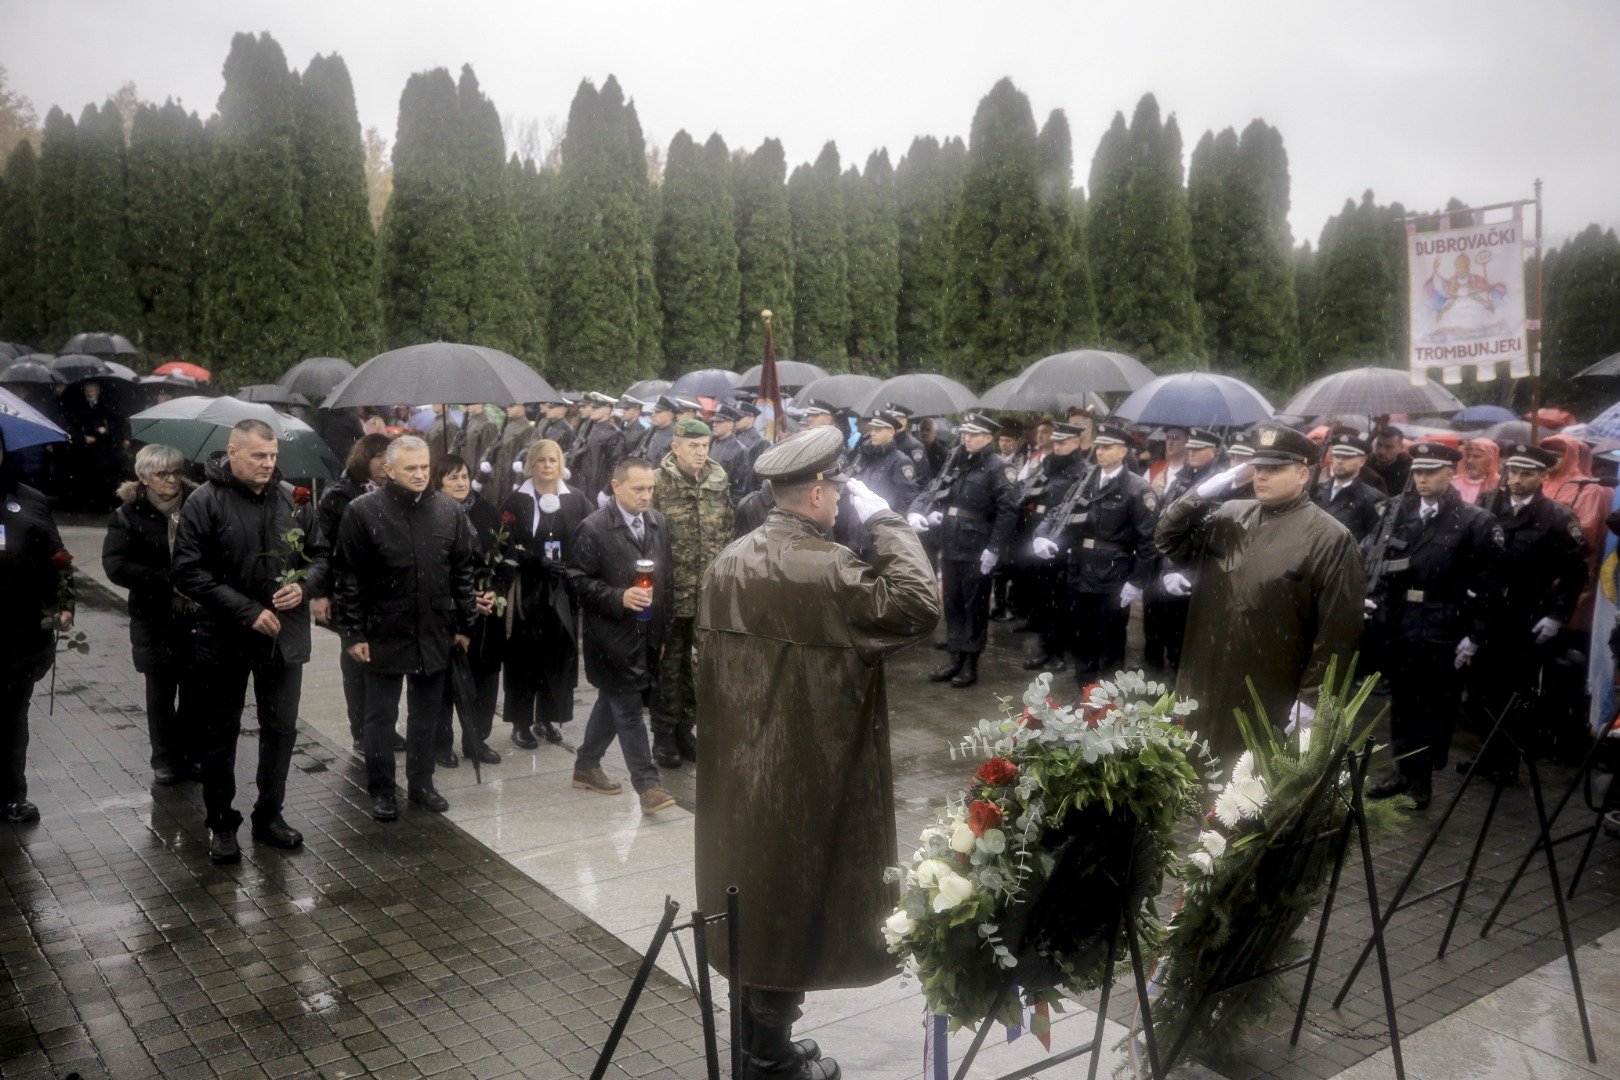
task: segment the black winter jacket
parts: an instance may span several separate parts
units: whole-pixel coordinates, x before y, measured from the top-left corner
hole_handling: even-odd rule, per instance
[[[390,481],[380,489],[356,498],[344,515],[333,557],[333,584],[344,648],[363,641],[370,646],[369,670],[383,674],[432,674],[448,668],[455,633],[472,635],[476,614],[473,592],[474,535],[464,511],[448,497],[436,492],[413,493]]]
[[[189,496],[182,509],[173,552],[171,577],[175,587],[198,604],[197,645],[199,662],[253,663],[278,658],[288,664],[306,663],[310,654],[310,614],[307,599],[326,594],[328,539],[321,534],[313,504],[295,504],[295,489],[276,472],[264,490],[256,493],[232,475],[222,451],[210,458],[205,467],[206,482]],[[301,582],[307,601],[290,610],[274,612],[282,628],[273,640],[251,628],[278,588],[275,580],[284,569],[307,569],[308,577]],[[295,527],[303,530],[302,556],[286,556],[285,534]]]
[[[195,659],[196,605],[177,594],[171,580],[170,521],[149,501],[146,487],[135,480],[122,485],[117,492],[121,505],[111,514],[103,542],[102,565],[110,581],[128,590],[127,606],[134,663],[138,672],[151,673],[188,666]],[[181,495],[187,495],[196,486],[184,481]]]
[[[658,662],[673,609],[670,582],[671,553],[668,526],[663,514],[651,509],[644,512],[645,543],[638,547],[615,500],[588,515],[575,532],[567,569],[576,599],[583,611],[585,675],[591,685],[610,694],[649,693],[654,687]],[[635,561],[649,558],[655,563],[653,617],[643,621],[622,603],[622,592],[635,584]]]
[[[4,544],[0,546],[0,620],[0,682],[9,683],[17,679],[36,680],[48,670],[53,657],[54,640],[52,632],[41,623],[59,607],[57,598],[61,572],[52,564],[55,554],[65,550],[45,496],[19,480],[10,469],[0,464],[0,525],[4,531]]]

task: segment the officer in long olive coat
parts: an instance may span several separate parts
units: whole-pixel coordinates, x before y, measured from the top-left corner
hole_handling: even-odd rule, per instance
[[[836,471],[844,446],[839,428],[818,426],[762,452],[755,471],[770,482],[777,502],[762,526],[728,545],[703,578],[697,625],[698,728],[703,732],[704,756],[697,783],[696,862],[699,902],[706,911],[723,911],[727,886],[739,886],[745,1035],[756,1072],[808,1079],[838,1075],[831,1063],[807,1061],[815,1049],[789,1040],[805,991],[877,984],[894,972],[879,929],[897,897],[882,875],[897,849],[883,658],[931,633],[940,615],[932,567],[916,534],[879,496]],[[828,538],[843,495],[873,540],[870,566]],[[725,935],[717,935],[714,963],[725,971]]]

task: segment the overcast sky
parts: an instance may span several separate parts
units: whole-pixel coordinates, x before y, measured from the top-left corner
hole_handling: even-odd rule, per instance
[[[885,146],[896,164],[915,134],[967,135],[976,104],[997,78],[1008,74],[1031,98],[1039,122],[1053,107],[1066,110],[1075,135],[1077,181],[1084,183],[1097,140],[1116,111],[1129,113],[1145,91],[1179,119],[1188,155],[1200,134],[1261,117],[1281,129],[1290,159],[1295,239],[1316,240],[1324,220],[1366,189],[1415,209],[1438,208],[1452,194],[1476,204],[1531,196],[1534,178],[1546,181],[1547,232],[1556,241],[1593,222],[1620,227],[1620,3],[1615,0],[1478,0],[1463,4],[1284,0],[1055,2],[939,0],[903,4],[869,0],[645,2],[501,0],[0,0],[0,63],[43,115],[52,103],[77,112],[132,79],[146,99],[178,98],[205,116],[215,109],[232,32],[268,30],[299,69],[316,53],[341,53],[354,77],[362,122],[393,136],[400,90],[411,71],[470,63],[503,115],[563,119],[579,79],[616,75],[635,102],[648,137],[664,145],[683,126],[701,140],[717,129],[733,148],[780,137],[792,164],[813,158],[826,139],[836,140],[847,164]]]

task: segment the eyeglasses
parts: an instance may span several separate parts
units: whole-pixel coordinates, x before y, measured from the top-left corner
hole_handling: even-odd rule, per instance
[[[165,470],[154,472],[148,475],[154,479],[173,480],[179,478],[184,474],[181,470]]]

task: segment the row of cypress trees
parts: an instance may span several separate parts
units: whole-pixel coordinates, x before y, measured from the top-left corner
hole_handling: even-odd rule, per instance
[[[774,310],[779,352],[841,371],[942,370],[984,388],[1050,351],[1096,345],[1115,346],[1165,370],[1216,365],[1281,391],[1342,362],[1398,362],[1404,323],[1402,206],[1377,204],[1370,192],[1328,222],[1317,245],[1295,246],[1288,226],[1289,167],[1281,134],[1261,120],[1199,138],[1184,174],[1182,133],[1150,95],[1110,124],[1077,187],[1071,130],[1061,109],[1037,123],[1029,98],[1004,78],[981,100],[967,140],[917,137],[896,164],[883,149],[847,168],[833,142],[790,172],[778,140],[747,151],[677,132],[654,184],[637,111],[614,78],[578,87],[554,168],[508,156],[498,112],[469,68],[412,74],[400,98],[391,199],[375,236],[368,216],[365,159],[350,77],[341,58],[317,56],[299,74],[268,34],[234,38],[217,113],[205,123],[175,103],[138,109],[126,142],[116,108],[88,106],[77,121],[53,108],[37,155],[25,144],[8,159],[0,197],[0,337],[51,344],[79,328],[113,328],[132,334],[150,355],[206,358],[228,379],[265,380],[302,355],[350,355],[436,338],[474,340],[520,354],[562,386],[618,388],[640,377],[710,365],[745,366],[761,353],[760,309]],[[1620,348],[1615,234],[1591,229],[1548,267],[1548,368],[1596,349]]]

